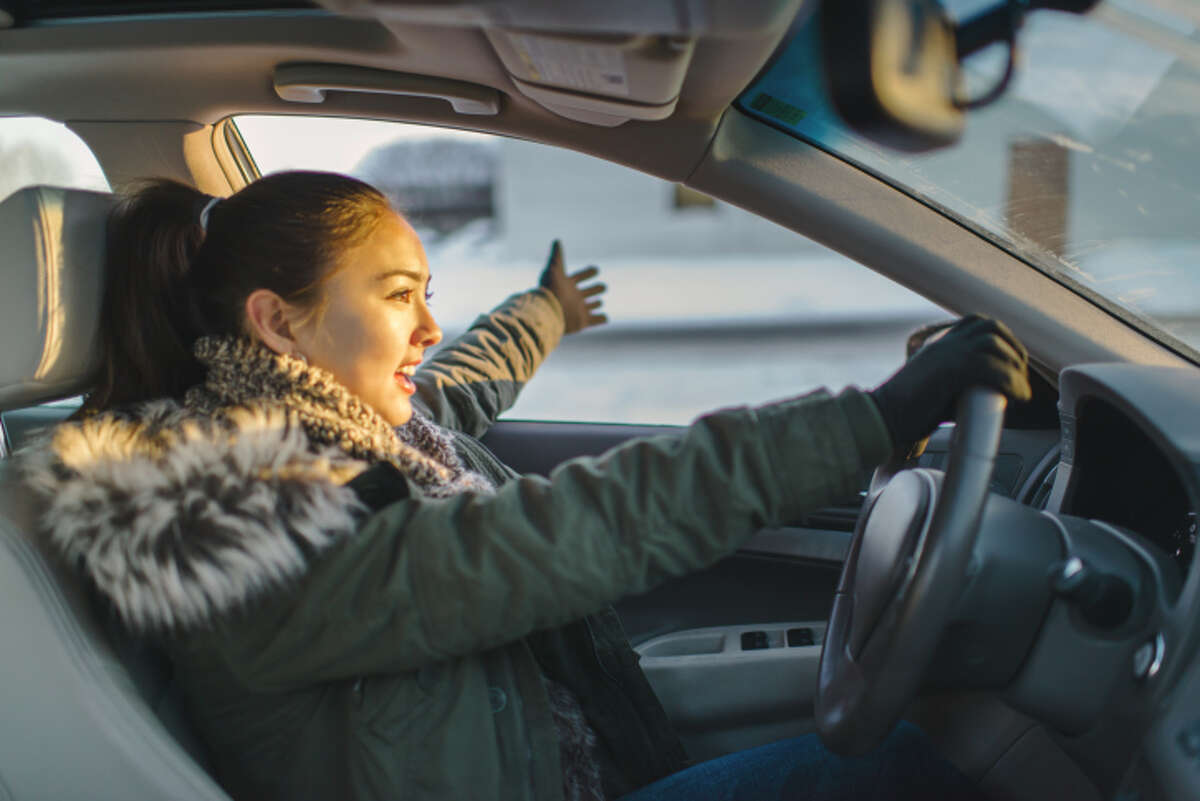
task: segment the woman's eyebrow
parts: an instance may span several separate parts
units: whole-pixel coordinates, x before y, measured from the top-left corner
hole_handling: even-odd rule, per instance
[[[421,272],[402,269],[394,269],[375,275],[375,281],[382,281],[395,276],[401,276],[410,278],[415,281],[419,282],[426,280],[427,276]]]

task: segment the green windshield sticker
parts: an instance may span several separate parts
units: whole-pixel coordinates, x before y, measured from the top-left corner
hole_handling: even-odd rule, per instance
[[[795,125],[807,115],[805,111],[763,92],[759,92],[750,103],[750,107],[755,110],[789,125]]]

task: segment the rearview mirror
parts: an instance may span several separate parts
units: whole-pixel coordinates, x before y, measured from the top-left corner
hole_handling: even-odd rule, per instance
[[[820,9],[821,56],[830,98],[838,114],[857,133],[898,150],[920,152],[952,144],[962,135],[965,111],[985,106],[997,100],[1009,86],[1015,70],[1018,32],[1027,13],[1044,9],[1085,15],[1099,0],[999,0],[961,23],[952,21],[938,0],[823,0]],[[959,93],[960,63],[969,56],[998,41],[1008,45],[1005,70],[988,91],[968,100]]]
[[[964,111],[955,101],[959,78],[955,27],[938,0],[823,0],[820,11],[822,58],[831,100],[839,115],[857,132],[878,142],[902,151],[923,151],[952,144],[959,138],[964,127]]]

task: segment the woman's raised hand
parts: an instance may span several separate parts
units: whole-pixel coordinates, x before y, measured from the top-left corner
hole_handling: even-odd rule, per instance
[[[560,240],[553,241],[547,265],[538,283],[556,296],[563,310],[565,325],[565,333],[569,334],[607,322],[607,316],[600,310],[603,302],[600,297],[608,288],[602,283],[583,284],[598,276],[598,267],[590,266],[569,276],[565,271],[564,261]]]

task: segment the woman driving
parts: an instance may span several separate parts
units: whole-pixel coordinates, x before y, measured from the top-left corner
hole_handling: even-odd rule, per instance
[[[430,270],[418,235],[377,189],[343,175],[295,172],[270,175],[219,201],[170,181],[153,181],[120,202],[110,221],[102,331],[104,370],[80,417],[56,427],[23,455],[26,480],[44,499],[46,535],[84,572],[126,628],[165,647],[222,785],[237,799],[441,799],[970,798],[978,791],[936,755],[913,727],[903,726],[871,757],[839,760],[810,736],[691,766],[608,604],[727,556],[761,527],[780,525],[856,491],[870,469],[929,433],[965,387],[983,383],[1017,400],[1029,398],[1025,350],[999,322],[968,317],[873,392],[817,393],[758,407],[722,410],[699,419],[682,433],[632,441],[599,457],[570,460],[546,478],[513,474],[478,441],[564,335],[603,322],[594,268],[568,276],[556,244],[539,287],[511,297],[430,359],[426,352],[443,338],[428,303]]]

